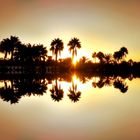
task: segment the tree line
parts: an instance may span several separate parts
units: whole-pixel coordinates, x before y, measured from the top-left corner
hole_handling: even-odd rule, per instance
[[[11,57],[10,60],[14,61],[27,62],[45,61],[49,60],[50,56],[46,55],[48,54],[47,46],[46,48],[43,44],[33,44],[33,45],[29,43],[27,44],[22,43],[17,36],[10,36],[10,38],[3,39],[0,43],[0,52],[4,54],[4,60],[8,58],[7,57],[8,53]],[[97,61],[96,61],[98,58],[98,63],[108,63],[111,64],[116,63],[120,63],[125,60],[125,58],[128,53],[128,49],[125,47],[121,47],[119,51],[115,51],[113,54],[105,54],[102,52],[101,51],[92,53],[92,57],[94,61],[94,63],[97,63]],[[50,49],[49,49],[52,53],[53,56],[55,56],[55,61],[58,62],[58,56],[61,56],[61,54],[64,48],[64,44],[62,40],[58,38],[57,38],[53,40],[52,41],[50,44]],[[82,48],[81,47],[81,43],[79,39],[75,37],[69,41],[67,45],[70,53],[71,53],[71,58],[73,61],[76,55],[77,57],[78,49]],[[84,56],[80,59],[84,62],[86,62],[87,58]],[[133,61],[131,58],[129,61],[132,65]]]
[[[41,44],[35,44],[31,45],[30,43],[26,44],[22,43],[19,39],[18,37],[14,36],[10,36],[10,38],[3,39],[0,43],[0,52],[4,54],[4,59],[7,59],[7,56],[8,54],[12,56],[11,57],[10,60],[17,61],[46,61],[48,58],[47,54],[48,52],[47,47],[43,47],[45,46]],[[60,55],[64,48],[64,44],[62,40],[58,38],[57,38],[53,40],[52,41],[50,45],[50,51],[52,51],[52,55],[56,56],[55,57],[55,61],[59,60],[58,59],[58,55]],[[77,56],[77,48],[81,48],[81,45],[79,39],[74,37],[74,38],[71,39],[68,44],[70,53],[72,54],[72,57],[73,59],[76,54]]]

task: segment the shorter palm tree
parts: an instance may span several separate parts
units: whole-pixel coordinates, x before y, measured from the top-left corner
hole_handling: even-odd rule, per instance
[[[93,54],[92,52],[92,57],[95,61],[96,64],[97,53],[95,51]]]
[[[122,57],[126,57],[126,56],[128,53],[128,49],[126,47],[122,47],[121,49],[120,47],[120,52],[122,53]]]
[[[118,64],[122,58],[122,53],[120,51],[116,51],[116,53],[115,51],[113,55],[114,61],[116,61]]]
[[[96,56],[100,61],[100,63],[103,63],[104,61],[104,57],[105,57],[103,52],[98,52]]]
[[[110,54],[105,54],[104,57],[106,63],[111,63],[112,61],[112,55]]]

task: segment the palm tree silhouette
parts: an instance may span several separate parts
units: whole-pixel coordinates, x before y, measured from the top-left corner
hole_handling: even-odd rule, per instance
[[[126,57],[126,54],[128,54],[128,51],[126,47],[122,47],[122,48],[119,49],[121,50],[114,52],[113,56],[114,58],[117,62],[118,63],[124,58]]]
[[[34,62],[36,60],[41,61],[42,58],[44,62],[45,61],[47,56],[47,51],[45,47],[41,44],[37,44],[39,45],[33,45],[32,48],[32,55]]]
[[[96,56],[100,61],[100,63],[103,63],[104,61],[104,57],[105,57],[103,52],[98,52]]]
[[[119,51],[115,51],[117,52],[114,52],[113,56],[117,63],[119,63],[122,58],[122,53]]]
[[[68,96],[71,100],[71,101],[75,102],[79,101],[79,100],[81,96],[81,92],[79,91],[77,91],[77,84],[74,84],[73,80],[72,83],[72,87],[69,88],[70,95],[69,93]]]
[[[128,61],[129,66],[133,66],[133,61],[134,60],[130,59]]]
[[[64,93],[63,89],[62,89],[60,84],[58,87],[57,78],[55,81],[55,85],[53,85],[51,91],[50,89],[52,99],[55,101],[60,102],[58,101],[62,100]]]
[[[107,64],[108,62],[108,64],[112,62],[112,55],[110,54],[105,54],[104,57]]]
[[[3,39],[0,44],[0,51],[4,53],[5,53],[4,59],[8,58],[7,57],[7,53],[11,54],[11,59],[13,59],[13,57],[14,49],[18,47],[18,44],[19,46],[21,42],[19,41],[18,37],[12,36],[9,38]]]
[[[78,38],[75,37],[71,39],[68,44],[70,53],[72,53],[72,60],[74,60],[74,57],[77,56],[77,49],[80,49],[81,48],[81,44]]]
[[[97,53],[95,51],[93,54],[92,52],[92,57],[95,61],[96,64]]]
[[[128,49],[126,47],[122,47],[120,50],[121,54],[122,52],[122,57],[126,57],[126,56],[128,53]]]
[[[61,41],[59,38],[52,40],[51,45],[50,51],[51,50],[53,55],[55,55],[55,59],[57,63],[58,54],[61,55],[61,51],[64,49],[64,45],[62,41],[62,39]]]

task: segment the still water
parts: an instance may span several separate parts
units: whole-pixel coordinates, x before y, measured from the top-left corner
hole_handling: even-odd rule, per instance
[[[115,86],[114,82],[116,82],[113,78],[109,78],[110,82],[107,81],[103,83],[105,80],[105,78],[95,77],[88,79],[81,80],[74,74],[71,81],[65,81],[61,79],[57,79],[49,82],[46,79],[47,85],[47,91],[41,96],[34,95],[28,94],[28,96],[25,95],[21,97],[18,103],[12,104],[1,99],[0,104],[0,140],[66,140],[126,140],[139,140],[140,138],[140,92],[140,79],[136,78],[132,80],[126,79],[117,78],[123,83],[123,87],[122,91],[118,88],[119,84]],[[54,91],[56,88],[60,90],[60,96],[56,99]],[[72,90],[75,90],[75,97],[73,97]],[[1,80],[1,87],[4,86],[4,82]],[[10,82],[7,80],[7,87]]]

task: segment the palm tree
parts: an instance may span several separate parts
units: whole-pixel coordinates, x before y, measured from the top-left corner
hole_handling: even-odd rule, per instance
[[[95,51],[93,54],[92,52],[92,57],[95,61],[96,64],[96,60],[97,54]]]
[[[128,54],[128,51],[126,47],[122,47],[122,48],[119,49],[121,50],[114,52],[113,56],[115,60],[116,58],[116,61],[119,63],[125,56],[126,58],[126,54]]]
[[[27,54],[28,50],[27,52],[27,45],[23,44],[18,45],[18,48],[15,50],[14,55],[13,57],[15,61],[22,61],[22,62],[26,61],[27,57],[28,57]]]
[[[42,58],[44,62],[47,56],[47,51],[45,47],[41,44],[36,44],[38,45],[33,45],[31,51],[32,54],[31,54],[33,58],[32,58],[34,61],[37,60],[41,61]]]
[[[62,39],[61,41],[58,37],[57,39],[52,40],[51,45],[50,51],[51,50],[53,55],[55,55],[55,59],[57,63],[58,52],[60,56],[61,55],[61,51],[64,49],[64,45],[62,41]]]
[[[72,53],[72,60],[74,60],[74,57],[77,56],[77,49],[80,49],[81,48],[81,44],[78,38],[75,37],[71,39],[68,44],[70,53]]]
[[[104,61],[104,57],[105,57],[103,53],[104,52],[98,52],[96,55],[96,56],[100,61],[100,63],[103,63]]]
[[[126,57],[126,54],[128,54],[128,49],[126,47],[122,47],[121,49],[120,47],[120,52],[122,53],[122,57]]]
[[[88,60],[88,58],[84,56],[80,59],[81,64],[82,63],[83,64],[87,62]]]
[[[104,56],[106,63],[111,63],[112,61],[112,55],[110,54],[105,54]]]
[[[129,59],[128,62],[129,66],[133,66],[133,62],[134,63],[132,59]]]
[[[115,51],[113,55],[114,59],[114,61],[115,59],[118,64],[122,58],[122,53],[120,51],[116,51],[116,53]]]
[[[18,44],[19,46],[21,42],[19,41],[18,37],[12,36],[9,38],[3,39],[0,44],[0,51],[4,53],[5,53],[4,59],[7,58],[7,53],[11,54],[11,59],[13,59],[13,57],[14,49],[18,47]]]

